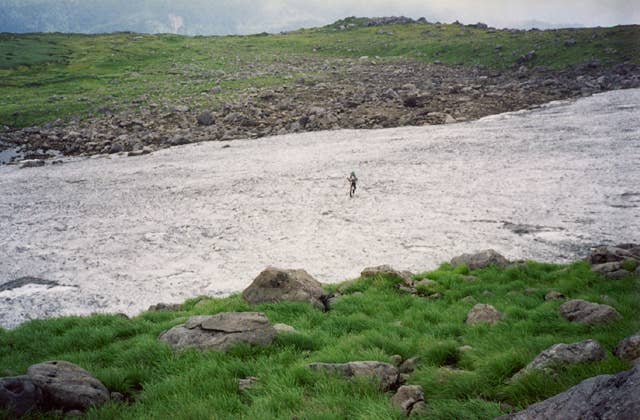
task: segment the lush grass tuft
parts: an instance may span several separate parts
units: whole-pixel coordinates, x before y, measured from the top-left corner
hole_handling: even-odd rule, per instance
[[[351,381],[304,368],[309,362],[344,362],[358,360],[390,361],[392,355],[421,358],[416,370],[409,375],[408,383],[423,386],[428,404],[427,419],[490,419],[549,397],[595,375],[620,372],[631,367],[611,354],[618,341],[640,330],[640,279],[633,277],[611,282],[592,272],[587,264],[580,262],[565,266],[530,262],[504,269],[492,268],[470,272],[467,268],[442,265],[438,270],[416,276],[435,280],[442,297],[435,300],[402,292],[394,287],[397,281],[383,277],[356,280],[327,288],[342,293],[329,312],[324,313],[305,303],[264,304],[252,309],[238,294],[223,299],[203,298],[186,301],[177,312],[148,312],[130,320],[117,314],[30,321],[11,331],[0,330],[0,369],[7,374],[24,374],[29,365],[58,358],[78,364],[96,375],[109,389],[124,394],[126,402],[115,402],[90,410],[88,418],[255,419],[288,418],[332,419],[337,418],[386,419],[401,418],[390,404],[391,393],[380,392],[376,384],[366,380]],[[195,315],[251,310],[264,311],[272,322],[292,325],[298,332],[280,334],[272,345],[265,348],[237,347],[226,353],[187,351],[175,353],[156,339],[161,332]],[[512,379],[513,375],[529,363],[539,352],[558,342],[570,343],[595,338],[609,350],[605,361],[559,368],[554,375],[532,373]],[[557,290],[572,298],[582,298],[615,306],[624,319],[609,325],[591,327],[567,322],[558,314],[559,301],[543,301],[548,290]],[[466,299],[470,296],[480,303],[490,303],[506,315],[497,326],[466,326],[463,319],[474,304]],[[236,380],[250,376],[260,379],[254,388],[240,392]],[[475,282],[464,278],[469,273],[477,277]]]

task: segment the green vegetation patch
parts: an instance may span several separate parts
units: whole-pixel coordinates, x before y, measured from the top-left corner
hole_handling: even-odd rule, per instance
[[[592,376],[626,370],[630,365],[617,359],[610,353],[620,340],[640,330],[640,279],[633,277],[611,282],[593,272],[584,261],[565,266],[531,262],[503,269],[491,268],[469,272],[467,268],[442,265],[439,269],[416,277],[434,279],[442,296],[436,300],[396,290],[394,280],[379,276],[328,286],[331,291],[342,291],[329,312],[322,312],[305,303],[262,304],[252,309],[238,294],[225,298],[199,298],[185,302],[177,312],[147,312],[131,319],[116,314],[29,321],[14,330],[0,330],[0,371],[22,375],[31,364],[57,359],[73,362],[92,372],[111,390],[125,394],[125,402],[111,402],[88,412],[88,419],[132,418],[219,419],[327,418],[391,419],[402,417],[390,404],[392,394],[381,392],[376,385],[365,380],[351,381],[307,369],[308,362],[391,361],[393,355],[421,360],[406,382],[423,386],[428,406],[427,419],[490,419],[554,395]],[[237,347],[228,353],[188,351],[174,353],[156,338],[160,333],[196,315],[253,310],[265,312],[271,322],[293,325],[297,332],[280,334],[271,346],[264,348]],[[557,343],[572,343],[592,338],[598,340],[608,351],[605,361],[561,368],[556,375],[529,374],[512,381],[511,377],[543,350]],[[612,324],[592,327],[568,322],[559,315],[560,301],[544,301],[544,294],[555,289],[572,299],[579,298],[614,306],[623,318]],[[467,326],[464,321],[473,304],[468,298],[492,305],[506,316],[496,326]],[[252,376],[259,379],[254,388],[240,392],[237,380]],[[469,282],[469,273],[478,279]]]

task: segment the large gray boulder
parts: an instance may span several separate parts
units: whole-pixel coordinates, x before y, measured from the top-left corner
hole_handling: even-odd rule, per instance
[[[410,416],[416,404],[420,402],[424,404],[425,400],[424,392],[421,386],[417,385],[404,385],[399,387],[396,393],[391,399],[392,405],[399,409],[404,416]]]
[[[620,314],[615,309],[608,305],[594,303],[578,299],[577,299],[566,302],[560,306],[560,314],[569,321],[590,325],[612,322],[621,318]]]
[[[37,409],[42,402],[42,391],[35,385],[30,377],[26,376],[19,376],[17,377],[10,377],[0,378],[0,410],[4,410],[14,417],[21,417]]]
[[[266,346],[270,344],[278,333],[269,322],[268,318],[264,314],[255,312],[230,312],[222,313],[212,316],[196,316],[189,319],[186,323],[174,327],[160,335],[159,340],[168,344],[175,350],[179,350],[187,348],[195,348],[201,350],[211,350],[226,351],[237,344],[260,345]]]
[[[470,270],[480,269],[488,267],[493,265],[501,267],[508,266],[509,262],[506,258],[494,250],[488,249],[472,254],[465,254],[455,257],[451,261],[451,265],[456,266],[466,264]]]
[[[562,343],[554,345],[542,352],[522,370],[517,375],[536,370],[543,370],[552,369],[559,366],[564,365],[576,364],[603,360],[606,355],[606,351],[602,345],[596,341],[591,339],[582,342],[567,344]]]
[[[640,332],[636,333],[636,334],[626,338],[621,341],[615,348],[614,353],[618,358],[629,361],[640,361]]]
[[[269,303],[274,303],[286,301],[308,302],[320,309],[324,310],[328,309],[326,303],[327,299],[321,284],[304,270],[285,270],[272,267],[268,267],[257,276],[249,287],[244,290],[242,294],[244,299],[250,304]]]
[[[487,304],[482,304],[478,303],[472,308],[468,314],[465,322],[469,325],[473,325],[485,323],[487,324],[494,325],[498,322],[503,319],[503,315],[498,311],[491,305]]]
[[[413,286],[413,274],[408,271],[399,271],[388,265],[379,265],[381,266],[369,267],[363,269],[361,273],[361,277],[365,278],[378,276],[379,275],[385,276],[399,280],[408,286]]]
[[[399,381],[399,372],[397,368],[387,363],[376,361],[355,361],[357,362],[339,363],[312,363],[308,365],[311,370],[323,371],[343,376],[349,379],[356,377],[368,377],[380,382],[380,390],[387,391],[396,387]]]
[[[97,379],[84,369],[72,363],[64,361],[51,361],[30,366],[27,373],[36,386],[42,390],[43,396],[43,405],[49,408],[66,410],[85,410],[92,406],[106,403],[110,398],[110,394],[107,388]]]
[[[503,418],[514,420],[582,419],[617,420],[638,420],[640,415],[640,367],[637,363],[633,369],[616,375],[601,375],[586,380],[564,392],[539,403],[535,404],[520,412]]]

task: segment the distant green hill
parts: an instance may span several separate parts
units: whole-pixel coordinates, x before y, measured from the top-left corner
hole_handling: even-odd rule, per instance
[[[304,70],[290,76],[274,69],[274,65],[296,64],[300,69],[306,63],[329,63],[335,67],[340,60],[355,60],[365,55],[378,63],[406,61],[504,69],[518,68],[522,63],[529,67],[542,66],[552,69],[560,69],[595,60],[606,66],[624,62],[640,63],[640,26],[536,31],[498,30],[472,25],[414,23],[402,25],[362,26],[366,20],[352,18],[324,27],[273,35],[210,37],[191,37],[171,35],[143,35],[131,33],[100,35],[34,34],[0,34],[0,88],[4,94],[0,106],[0,125],[23,126],[42,123],[60,118],[79,117],[93,113],[104,104],[127,104],[145,94],[147,99],[198,98],[204,90],[222,86],[224,94],[217,97],[215,101],[224,101],[245,88],[281,85],[290,82],[291,77],[305,77]]]

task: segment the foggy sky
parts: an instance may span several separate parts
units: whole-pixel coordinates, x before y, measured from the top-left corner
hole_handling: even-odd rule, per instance
[[[531,1],[515,0],[370,0],[264,0],[255,3],[259,5],[265,19],[262,24],[274,28],[308,22],[318,25],[326,24],[346,16],[380,16],[403,15],[415,18],[424,16],[429,21],[451,22],[457,20],[466,23],[483,22],[496,27],[515,27],[530,26],[530,22],[543,22],[552,25],[593,26],[612,26],[620,24],[640,24],[640,0],[535,0]],[[255,32],[260,25],[252,16],[244,29],[251,32],[252,26]]]
[[[369,17],[402,15],[414,18],[424,17],[431,22],[438,21],[448,23],[458,20],[466,24],[482,22],[494,27],[539,28],[565,26],[612,26],[620,24],[640,24],[640,0],[381,0],[0,0],[0,32],[104,32],[123,31],[146,32],[174,32],[186,34],[217,35],[274,32],[309,27],[322,26],[348,16]]]

